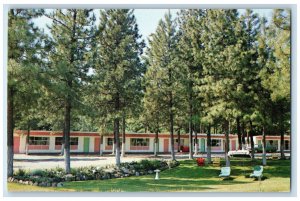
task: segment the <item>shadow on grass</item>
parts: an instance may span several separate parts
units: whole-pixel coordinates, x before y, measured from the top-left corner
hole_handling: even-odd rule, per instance
[[[218,178],[217,180],[201,179],[202,178],[196,179],[191,179],[191,178],[187,180],[183,179],[169,178],[163,178],[159,180],[154,180],[154,178],[144,177],[146,178],[131,177],[133,178],[120,179],[116,179],[101,181],[85,181],[83,186],[82,182],[66,182],[64,188],[70,189],[74,189],[77,191],[111,191],[111,189],[118,189],[119,191],[136,192],[151,191],[149,192],[158,191],[176,191],[180,190],[188,192],[189,191],[199,191],[204,190],[215,189],[211,186],[223,185],[227,185],[242,184],[249,183],[250,182],[238,181],[233,181],[234,177],[224,182]]]

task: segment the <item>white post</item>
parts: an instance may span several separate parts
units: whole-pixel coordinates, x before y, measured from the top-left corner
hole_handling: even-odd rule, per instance
[[[158,142],[154,143],[154,156],[157,156],[157,143]]]
[[[116,147],[114,142],[112,146],[112,151],[111,155],[115,155],[115,149]]]
[[[102,141],[100,137],[100,141],[99,145],[100,147],[99,148],[100,152],[100,156],[103,156],[103,150],[104,146],[103,139]]]
[[[125,144],[126,143],[122,142],[122,151],[121,156],[124,157],[125,157]]]
[[[198,155],[198,142],[196,142],[195,145],[195,149],[194,154],[197,155]]]
[[[156,169],[158,170],[154,170],[154,172],[156,172],[155,180],[159,180],[159,174],[160,170]]]

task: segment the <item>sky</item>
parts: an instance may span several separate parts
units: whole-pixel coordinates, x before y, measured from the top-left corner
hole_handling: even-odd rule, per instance
[[[134,14],[136,18],[137,22],[140,32],[141,35],[142,33],[142,39],[144,39],[146,43],[148,42],[147,37],[152,33],[154,33],[158,24],[159,20],[163,18],[166,12],[168,12],[168,9],[135,9]],[[34,20],[34,23],[41,28],[45,29],[45,33],[50,33],[47,29],[46,24],[50,25],[51,24],[51,20],[46,17],[41,17],[39,18]],[[269,21],[271,19],[272,9],[253,9],[253,11],[257,13],[261,16],[262,16],[266,17]],[[176,17],[176,13],[180,10],[176,9],[170,9],[171,15],[172,13],[173,18]],[[96,17],[98,21],[99,15],[99,11],[95,11]],[[240,13],[244,13],[244,10],[240,9]]]

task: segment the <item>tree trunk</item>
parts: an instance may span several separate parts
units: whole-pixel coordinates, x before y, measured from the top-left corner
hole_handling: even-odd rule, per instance
[[[283,113],[284,113],[283,109],[280,109],[280,124],[279,122],[280,130],[280,159],[285,159],[284,148],[284,125],[283,120],[284,122]]]
[[[7,175],[8,177],[12,177],[13,175],[13,157],[14,159],[13,144],[14,124],[14,116],[13,118],[14,112],[14,90],[8,87],[7,109],[7,110]]]
[[[239,144],[238,149],[239,150],[243,149],[242,148],[242,139],[241,132],[240,123],[240,119],[239,116],[236,120],[237,124],[237,128],[238,142],[238,146]]]
[[[126,140],[125,135],[125,129],[126,131],[125,127],[126,129],[125,125],[126,127],[125,114],[124,117],[122,119],[122,152],[121,156],[124,157],[125,157],[125,144]]]
[[[71,109],[70,96],[69,94],[65,104],[64,124],[64,136],[65,140],[64,149],[65,155],[64,153],[65,159],[65,170],[67,174],[69,174],[71,169],[70,168],[70,133],[71,115]]]
[[[283,129],[281,129],[280,136],[280,159],[285,159],[284,148],[284,133]]]
[[[181,150],[181,146],[180,139],[181,141],[180,136],[181,138],[180,133],[180,127],[177,131],[178,141],[178,152],[182,151]]]
[[[207,134],[207,159],[208,163],[211,163],[211,128],[209,124]]]
[[[63,156],[64,156],[65,152],[64,153],[65,147],[65,145],[64,140],[65,136],[63,133],[63,139],[61,149],[61,151],[60,155]]]
[[[116,166],[119,167],[120,165],[120,150],[119,135],[119,119],[117,118],[115,118],[114,123],[114,138],[115,150],[116,154],[115,152]]]
[[[172,107],[174,106],[170,107],[170,130],[171,146],[171,159],[173,160],[177,160],[175,159],[174,144],[174,129],[173,122],[174,124],[173,114]],[[172,104],[172,100],[170,105],[171,106]]]
[[[120,165],[120,151],[119,134],[119,119],[117,116],[114,120],[114,139],[116,155],[115,154],[116,162],[116,166],[119,167]],[[119,111],[120,109],[120,100],[119,93],[117,93],[115,101],[115,111]]]
[[[226,133],[225,131],[225,155],[226,167],[230,167],[230,161],[228,156],[229,148],[229,141],[230,127],[230,123],[228,120],[228,129]]]
[[[104,142],[104,138],[102,134],[100,137],[100,156],[103,156]]]
[[[158,129],[156,129],[154,143],[155,141],[154,148],[154,156],[157,156],[158,148],[158,131],[159,133]]]
[[[189,159],[193,159],[193,136],[192,121],[192,105],[190,105],[189,120]]]
[[[253,130],[252,121],[250,121],[250,137],[251,151],[251,157],[253,161],[255,159],[255,155],[254,142],[253,136],[254,132]]]
[[[196,129],[194,129],[195,139],[195,147],[194,154],[197,155],[198,155],[198,146],[199,148],[198,143],[197,133]]]
[[[246,147],[246,139],[245,141],[246,135],[244,122],[242,122],[242,128],[241,126],[242,134],[242,140],[241,138],[242,144],[242,149],[245,149]]]
[[[112,151],[111,155],[115,155],[116,151],[116,143],[114,138],[112,147]],[[115,135],[115,134],[114,133],[114,135]]]
[[[263,151],[262,156],[262,162],[263,166],[267,165],[266,154],[266,139],[265,128],[263,125],[262,134],[262,153]]]
[[[28,124],[27,131],[26,141],[26,145],[25,154],[28,155],[29,153],[29,144],[30,130],[30,124]]]

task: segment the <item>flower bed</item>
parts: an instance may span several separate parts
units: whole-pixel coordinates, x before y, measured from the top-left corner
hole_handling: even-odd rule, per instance
[[[14,177],[9,177],[7,182],[12,182],[24,184],[28,185],[48,187],[63,187],[63,182],[70,181],[97,180],[102,180],[116,178],[120,178],[132,176],[138,176],[142,175],[153,174],[154,170],[158,169],[162,171],[168,169],[178,166],[180,162],[168,160],[142,160],[138,162],[133,162],[121,163],[119,167],[112,165],[108,165],[104,167],[95,167],[95,166],[76,168],[72,168],[70,174],[66,174],[63,168],[58,168],[47,170],[34,170],[30,172],[25,171],[20,168],[14,175]]]

